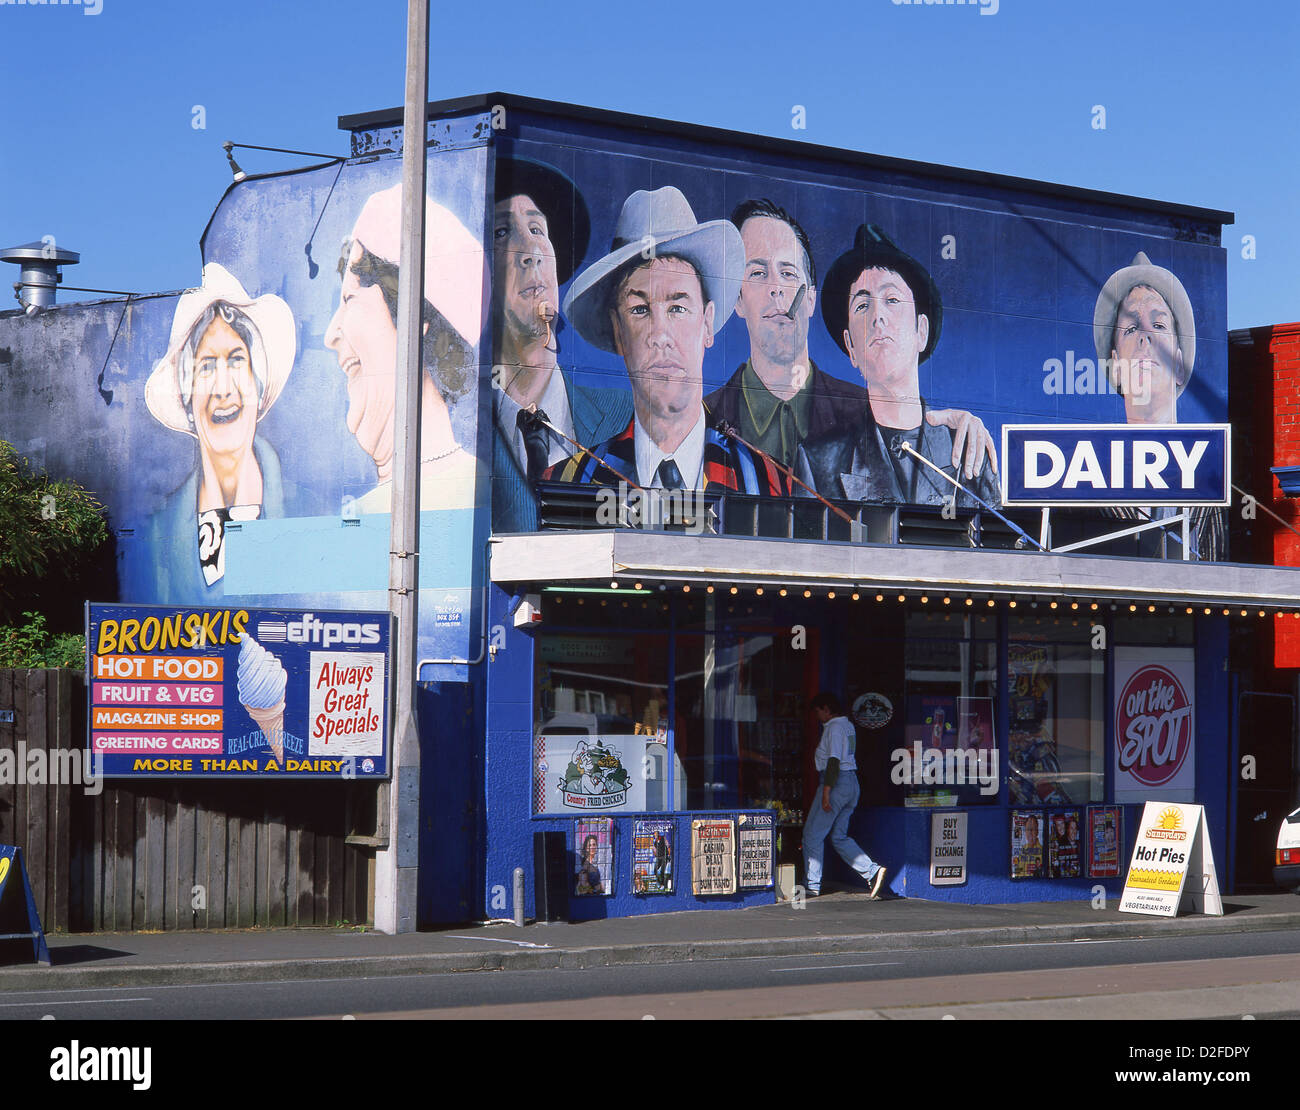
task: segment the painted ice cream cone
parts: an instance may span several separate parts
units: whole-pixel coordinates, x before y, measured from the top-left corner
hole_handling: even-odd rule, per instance
[[[283,723],[287,672],[277,658],[254,640],[251,635],[245,633],[239,654],[237,693],[240,701],[254,723],[264,734],[278,763],[283,763],[284,755]]]
[[[266,708],[257,708],[245,705],[247,711],[254,722],[265,735],[271,747],[275,759],[282,764],[284,757],[283,732],[283,722],[285,703],[283,697],[277,705]]]

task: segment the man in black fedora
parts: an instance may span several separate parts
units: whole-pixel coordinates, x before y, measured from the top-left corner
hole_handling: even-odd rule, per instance
[[[625,390],[580,387],[560,368],[558,357],[559,291],[587,250],[591,227],[585,201],[572,182],[558,169],[532,160],[497,156],[494,195],[492,312],[495,352],[493,375],[494,440],[493,463],[493,528],[500,533],[534,531],[538,525],[536,500],[532,486],[550,466],[568,457],[574,449],[565,436],[584,444],[603,440],[624,426],[631,415],[631,400]],[[563,436],[547,428],[543,420],[559,429]]]
[[[942,327],[942,300],[926,268],[895,245],[878,226],[864,224],[857,229],[854,246],[835,261],[825,277],[821,298],[822,317],[827,330],[863,376],[870,401],[857,425],[804,443],[798,469],[824,497],[915,504],[945,504],[955,496],[958,507],[975,507],[975,501],[904,450],[909,446],[992,506],[1000,500],[991,443],[977,470],[968,463],[958,475],[953,433],[946,425],[936,425],[919,389],[919,365],[933,353]],[[980,439],[988,436],[980,424]]]

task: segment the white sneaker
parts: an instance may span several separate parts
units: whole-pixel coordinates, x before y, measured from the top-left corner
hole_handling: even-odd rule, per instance
[[[882,866],[878,868],[871,882],[869,894],[872,899],[878,900],[880,892],[884,885],[884,881],[886,873],[886,868]]]

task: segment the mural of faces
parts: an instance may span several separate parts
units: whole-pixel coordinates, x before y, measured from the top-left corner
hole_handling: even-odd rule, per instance
[[[893,396],[915,396],[918,361],[929,337],[929,321],[925,315],[916,313],[913,294],[904,279],[894,271],[874,268],[863,272],[852,285],[849,296],[848,325],[845,338],[851,362],[862,374],[868,385]]]
[[[779,365],[789,365],[806,350],[810,322],[816,301],[816,291],[810,287],[803,249],[790,225],[783,220],[762,216],[746,219],[740,230],[745,249],[745,270],[736,312],[746,322],[752,347],[769,361]],[[807,287],[805,296],[792,317],[788,313],[801,286]]]
[[[217,315],[200,337],[193,356],[194,376],[189,412],[203,452],[210,458],[231,462],[241,459],[251,449],[258,416],[259,389],[253,375],[250,351],[246,342],[221,315]]]
[[[392,459],[396,380],[397,336],[381,287],[377,284],[364,285],[353,267],[362,259],[364,248],[358,243],[352,243],[346,261],[341,266],[342,287],[338,306],[325,331],[325,345],[335,353],[346,379],[349,404],[347,426],[362,448],[377,461]]]
[[[546,304],[553,316],[559,301],[555,248],[551,241],[546,217],[529,196],[518,195],[495,204],[493,246],[494,273],[493,278],[494,318],[506,334],[534,338],[544,337],[550,333],[547,318],[539,314],[539,306]]]
[[[650,413],[654,419],[672,421],[699,408],[702,400],[704,351],[713,344],[714,305],[704,301],[700,278],[691,262],[664,255],[635,268],[616,289],[610,313],[617,351],[625,361],[639,412]]]
[[[1128,387],[1125,391],[1125,403],[1128,423],[1167,423],[1176,421],[1176,400],[1185,376],[1174,316],[1163,296],[1148,286],[1138,285],[1131,290],[1120,305],[1116,320],[1112,358],[1121,360],[1128,373]]]

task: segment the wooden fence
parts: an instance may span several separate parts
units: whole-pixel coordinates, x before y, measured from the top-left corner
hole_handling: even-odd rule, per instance
[[[360,793],[375,787],[353,782],[260,780],[102,780],[94,794],[84,784],[4,781],[15,776],[0,775],[0,842],[22,846],[42,920],[48,931],[108,931],[198,929],[263,926],[322,926],[367,922],[371,902],[369,850],[346,844],[350,803],[365,805]],[[40,753],[37,764],[51,764],[49,753],[64,751],[63,767],[80,758],[86,742],[86,693],[84,676],[72,671],[0,669],[0,710],[13,708],[15,722],[0,724],[0,752]]]

